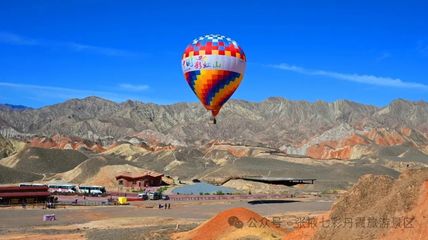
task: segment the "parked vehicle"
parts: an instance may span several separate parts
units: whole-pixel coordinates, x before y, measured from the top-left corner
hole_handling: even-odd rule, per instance
[[[73,194],[77,192],[77,190],[76,185],[72,184],[62,183],[64,184],[58,184],[52,183],[54,184],[48,184],[49,192],[53,193],[64,194]]]
[[[168,195],[163,195],[161,196],[162,200],[169,200],[170,199]]]
[[[140,198],[144,200],[148,200],[149,199],[148,194],[144,192],[145,193],[140,193],[138,194],[138,198]]]
[[[37,183],[20,183],[19,186],[22,187],[45,187],[49,186],[47,184]]]
[[[161,199],[161,194],[158,192],[149,192],[148,195],[149,200],[157,200]]]
[[[105,187],[101,186],[79,186],[79,192],[88,195],[97,196],[101,196],[105,194],[106,192],[106,191]]]
[[[117,202],[118,205],[127,205],[129,204],[128,201],[127,197],[118,197]]]

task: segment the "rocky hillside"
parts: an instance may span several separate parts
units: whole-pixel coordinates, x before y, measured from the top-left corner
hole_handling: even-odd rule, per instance
[[[39,109],[19,109],[0,106],[0,140],[0,175],[10,176],[0,179],[0,184],[33,180],[38,181],[62,181],[113,186],[112,176],[125,169],[143,169],[156,171],[183,180],[199,179],[216,183],[223,183],[232,177],[247,175],[261,175],[275,177],[316,178],[317,184],[304,186],[305,191],[326,191],[349,188],[363,174],[380,174],[395,177],[403,170],[428,166],[428,103],[397,100],[383,108],[379,108],[347,101],[327,102],[296,102],[274,97],[259,103],[254,103],[236,100],[226,104],[215,125],[208,123],[209,115],[199,104],[185,103],[170,105],[159,105],[128,101],[120,104],[94,97],[80,99],[76,99]],[[289,192],[297,189],[271,189],[240,180],[230,180],[226,185],[247,192],[253,189],[263,189],[269,192]]]
[[[10,138],[17,138],[32,142],[32,146],[41,147],[73,149],[85,148],[97,152],[102,152],[109,146],[124,141],[136,141],[151,147],[162,146],[200,146],[214,140],[227,141],[237,145],[263,146],[273,148],[286,154],[304,156],[319,159],[357,159],[375,154],[384,147],[406,145],[423,153],[428,154],[428,103],[397,100],[382,108],[343,100],[330,103],[320,101],[313,103],[302,101],[291,101],[281,98],[270,98],[262,102],[256,103],[238,100],[233,100],[226,104],[218,118],[218,125],[209,124],[209,114],[197,103],[182,103],[170,105],[161,105],[131,101],[117,103],[95,97],[89,97],[84,99],[74,99],[58,104],[38,109],[18,109],[6,107],[0,108],[0,134]]]
[[[215,142],[197,147],[192,146],[160,147],[154,148],[137,142],[133,137],[130,142],[113,145],[101,153],[91,152],[84,148],[76,150],[70,149],[47,148],[33,147],[30,142],[20,151],[6,158],[0,159],[0,164],[6,168],[0,168],[0,175],[14,172],[14,182],[9,182],[0,180],[0,184],[22,182],[27,180],[28,173],[35,174],[34,180],[41,181],[59,181],[103,185],[114,189],[114,176],[126,169],[142,169],[155,171],[186,181],[197,179],[220,184],[233,177],[245,175],[262,175],[276,177],[317,178],[316,184],[302,186],[298,189],[282,188],[275,188],[239,180],[228,181],[225,185],[246,192],[294,192],[298,190],[313,191],[326,191],[340,189],[346,189],[362,175],[367,173],[388,175],[394,177],[398,176],[398,171],[393,167],[388,167],[383,161],[387,160],[400,165],[403,161],[397,160],[393,157],[404,149],[391,149],[383,153],[391,159],[373,161],[366,159],[348,161],[326,160],[318,160],[307,158],[295,158],[273,151],[269,148],[231,145]],[[411,161],[418,161],[419,166],[428,166],[428,159],[418,155],[415,160],[407,159]],[[411,156],[415,154],[409,152]]]
[[[6,139],[1,135],[0,136],[0,159],[3,158],[7,157],[12,154],[15,150],[13,145],[10,141]]]
[[[330,216],[330,221],[322,227],[319,228],[313,239],[425,239],[427,233],[428,215],[428,168],[419,169],[403,172],[398,179],[395,180],[386,176],[365,175],[345,194],[336,202],[332,208]]]

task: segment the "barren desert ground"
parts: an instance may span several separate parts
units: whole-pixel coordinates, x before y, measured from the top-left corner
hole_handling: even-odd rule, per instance
[[[231,208],[244,207],[254,211],[267,218],[279,217],[284,220],[292,216],[301,215],[316,215],[328,211],[333,203],[329,200],[316,199],[292,199],[298,201],[293,201],[281,203],[251,204],[245,201],[171,202],[171,209],[166,210],[157,208],[158,202],[134,202],[127,206],[72,207],[53,209],[30,208],[24,209],[19,207],[0,209],[0,233],[3,239],[129,239],[169,239],[170,233],[191,230],[202,222],[214,216],[218,213]],[[42,222],[43,214],[55,214],[57,220],[52,222]]]

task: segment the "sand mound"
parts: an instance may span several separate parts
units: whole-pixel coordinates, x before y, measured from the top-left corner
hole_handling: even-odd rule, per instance
[[[37,174],[21,171],[3,166],[0,165],[0,184],[26,182],[34,181],[42,179],[43,176]]]
[[[105,158],[100,156],[98,157],[93,157],[86,160],[74,168],[68,171],[61,173],[57,174],[52,178],[56,180],[61,180],[67,182],[82,183],[84,182],[91,177],[97,174],[100,169],[104,166],[108,165],[108,160]]]
[[[240,146],[224,143],[226,144],[217,143],[213,143],[213,144],[208,150],[206,153],[207,154],[212,154],[218,151],[223,151],[228,153],[232,155],[232,156],[239,157],[250,156],[251,150],[253,150],[249,147],[245,146]]]
[[[383,176],[366,175],[360,178],[357,184],[340,199],[332,208],[330,218],[331,222],[325,222],[324,226],[319,228],[313,239],[378,239],[382,238],[387,239],[423,239],[427,236],[428,212],[428,168],[407,171],[401,174],[396,181],[389,177]]]
[[[143,172],[148,170],[127,164],[129,162],[125,160],[117,159],[111,157],[105,156],[98,156],[89,159],[83,162],[71,170],[61,173],[57,174],[52,177],[52,180],[69,182],[79,184],[100,185],[104,186],[109,190],[116,190],[117,186],[115,176],[122,172]]]
[[[97,185],[101,185],[106,187],[109,189],[113,189],[117,187],[117,182],[115,178],[115,176],[119,175],[122,172],[143,172],[147,171],[147,170],[126,164],[124,165],[115,165],[105,166],[99,169],[98,173],[92,177],[83,182],[86,184]]]
[[[124,143],[113,147],[102,153],[105,155],[117,155],[126,157],[127,160],[132,160],[134,155],[147,153],[149,151],[148,150],[142,147],[133,145],[128,143]]]
[[[44,174],[49,173],[57,173],[67,171],[75,167],[79,164],[83,162],[87,157],[82,153],[78,151],[72,150],[50,149],[36,148],[30,147],[25,149],[21,152],[16,155],[17,161],[14,168],[18,170],[29,172]]]
[[[127,161],[108,158],[104,156],[95,156],[97,157],[92,157],[84,161],[70,170],[69,171],[57,174],[53,177],[57,178],[61,178],[67,181],[73,181],[71,182],[81,183],[92,177],[98,173],[101,168],[108,165],[119,164],[126,164]]]
[[[219,240],[253,239],[281,239],[287,234],[284,230],[276,226],[267,219],[248,209],[244,208],[234,208],[222,212],[191,231],[187,232],[173,234],[172,239],[178,240],[195,239]]]

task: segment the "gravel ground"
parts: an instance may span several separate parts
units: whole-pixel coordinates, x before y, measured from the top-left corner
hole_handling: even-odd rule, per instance
[[[92,240],[116,240],[121,239],[134,240],[170,240],[169,235],[174,232],[176,232],[176,225],[164,225],[162,226],[157,226],[127,229],[118,229],[96,230],[89,230],[86,234],[87,239]],[[192,229],[198,226],[198,224],[192,224],[180,225],[179,231],[187,231]]]
[[[15,233],[26,234],[30,233],[35,234],[45,234],[49,235],[66,234],[82,234],[91,239],[168,239],[163,236],[175,231],[176,225],[172,226],[170,221],[158,226],[142,226],[130,218],[135,218],[143,221],[149,218],[168,219],[174,219],[178,222],[184,222],[180,225],[180,231],[184,231],[197,226],[189,223],[198,223],[206,220],[227,209],[237,207],[246,207],[264,216],[281,215],[291,214],[295,212],[324,212],[330,209],[332,202],[318,199],[309,201],[261,204],[252,205],[245,201],[226,201],[186,202],[178,203],[172,202],[171,209],[165,210],[157,208],[157,202],[134,202],[129,206],[70,207],[63,209],[56,209],[48,210],[44,209],[0,208],[0,235],[4,236]],[[49,214],[53,213],[57,216],[57,221],[51,222],[43,222],[42,218],[44,214]],[[114,220],[120,222],[119,226],[112,226],[104,227],[104,223],[108,224]],[[103,227],[93,227],[90,223],[99,222],[100,220]],[[89,227],[85,227],[87,223]]]

